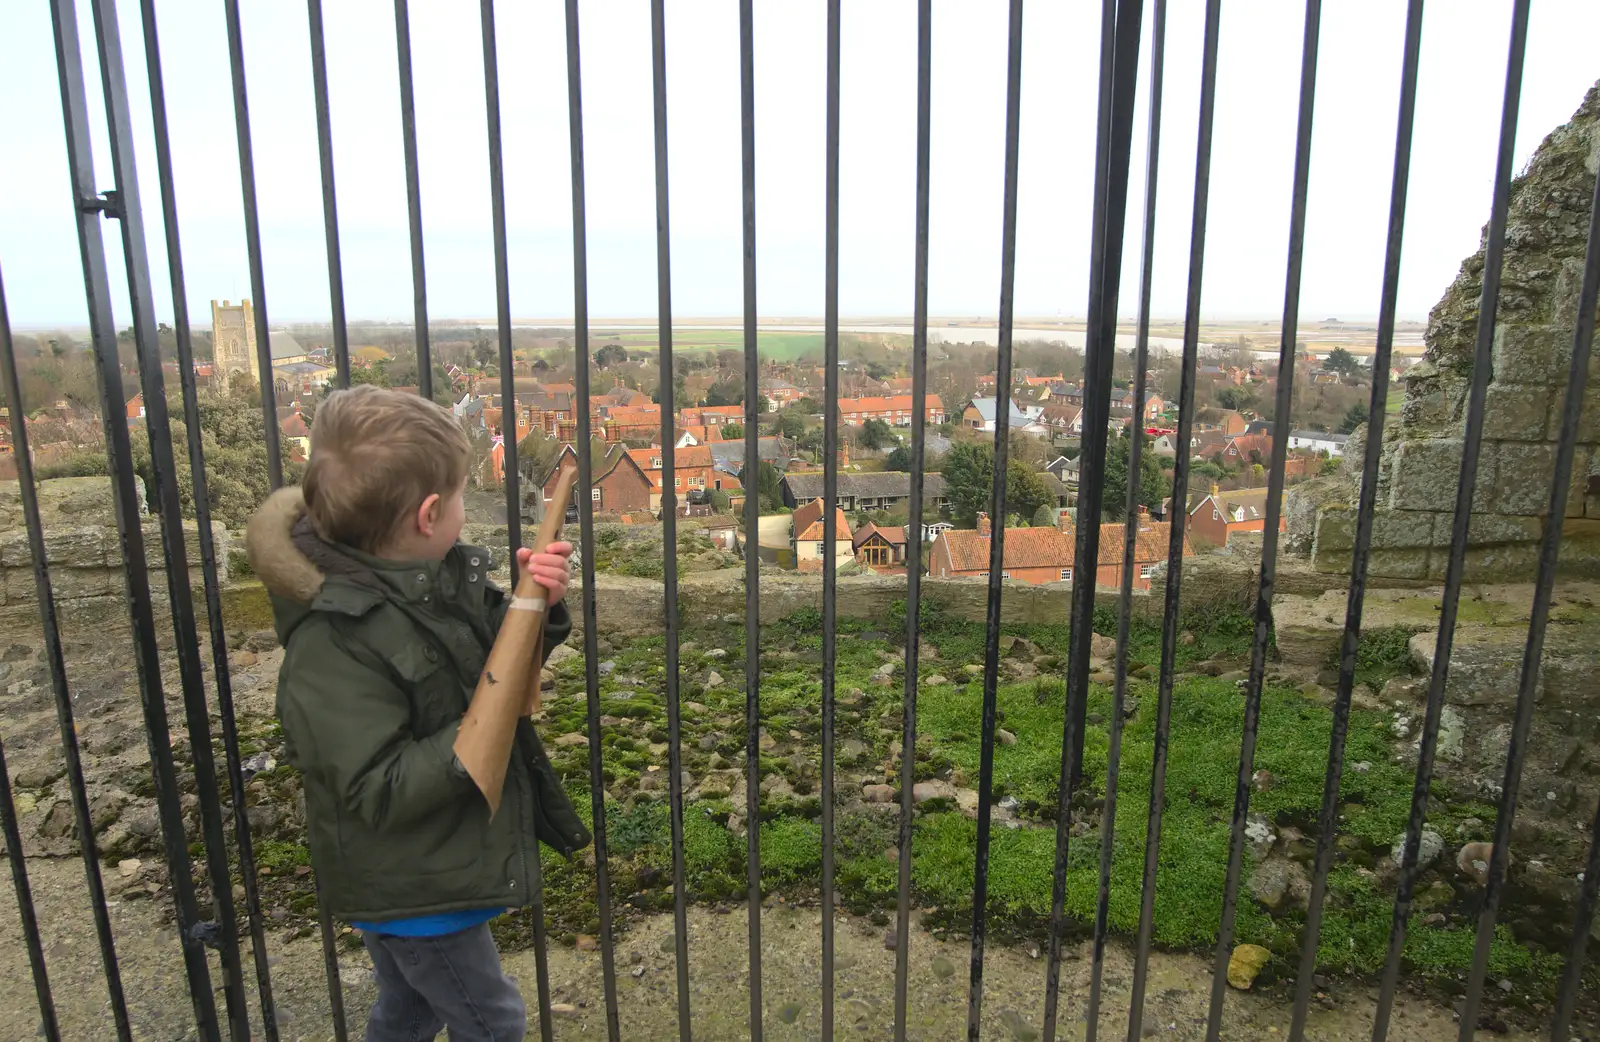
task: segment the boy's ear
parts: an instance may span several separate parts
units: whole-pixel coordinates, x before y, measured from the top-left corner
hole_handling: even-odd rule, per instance
[[[417,512],[416,521],[417,530],[423,537],[432,537],[440,513],[442,501],[440,496],[436,493],[428,496],[420,505]]]

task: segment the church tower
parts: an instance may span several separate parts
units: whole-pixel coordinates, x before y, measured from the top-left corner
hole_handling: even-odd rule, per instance
[[[259,386],[256,336],[251,301],[243,300],[236,306],[225,300],[220,303],[212,299],[214,377],[213,386],[219,393],[226,394],[235,375],[245,375],[256,379]]]

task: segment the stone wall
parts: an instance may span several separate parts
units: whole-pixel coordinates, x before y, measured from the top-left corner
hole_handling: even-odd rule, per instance
[[[1520,581],[1535,575],[1555,463],[1595,178],[1600,168],[1600,87],[1594,87],[1569,123],[1549,134],[1512,188],[1486,414],[1464,576],[1470,582]],[[1387,577],[1441,581],[1447,564],[1464,441],[1466,403],[1472,372],[1485,251],[1481,245],[1429,316],[1426,357],[1403,376],[1404,404],[1399,420],[1385,430],[1369,574]],[[1563,533],[1561,564],[1568,574],[1600,576],[1600,493],[1591,492],[1591,479],[1600,477],[1600,356],[1591,363]],[[1339,496],[1325,497],[1332,483],[1322,484],[1325,501],[1314,507],[1313,563],[1319,572],[1348,573],[1355,533],[1354,488],[1347,483]],[[1353,437],[1346,467],[1359,470],[1364,443]],[[1303,504],[1319,493],[1309,488],[1295,499]]]
[[[39,484],[38,498],[52,589],[63,626],[89,630],[105,624],[127,625],[123,568],[123,551],[115,522],[111,484],[107,477],[49,479]],[[40,630],[34,569],[17,481],[0,482],[0,636],[16,639],[37,639]],[[159,520],[146,516],[141,526],[153,602],[165,602],[167,593]],[[226,528],[212,524],[219,581],[227,583],[231,576],[232,539]],[[198,587],[201,582],[198,525],[183,522],[191,585]]]

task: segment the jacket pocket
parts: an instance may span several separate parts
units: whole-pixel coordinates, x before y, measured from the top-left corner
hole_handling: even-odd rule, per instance
[[[408,644],[389,657],[389,664],[399,678],[411,702],[414,734],[418,737],[430,735],[462,716],[466,708],[459,684],[447,655],[424,637]]]

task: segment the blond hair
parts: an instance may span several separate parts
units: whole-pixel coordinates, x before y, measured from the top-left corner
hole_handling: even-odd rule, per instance
[[[406,520],[432,493],[447,497],[464,484],[471,448],[463,430],[448,410],[420,396],[371,385],[332,392],[316,411],[311,433],[312,451],[301,485],[310,521],[323,538],[367,552],[379,551],[397,535]]]

